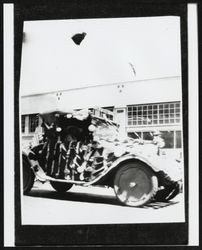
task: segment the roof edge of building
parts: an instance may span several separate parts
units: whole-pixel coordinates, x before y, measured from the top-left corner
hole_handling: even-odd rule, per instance
[[[179,78],[182,76],[180,75],[176,76],[173,76],[159,77],[147,79],[142,79],[130,81],[119,82],[113,83],[92,85],[88,85],[80,87],[72,88],[68,89],[64,89],[51,91],[40,93],[36,92],[36,93],[21,95],[22,99],[23,97],[38,96],[43,95],[56,93],[59,92],[66,92],[71,91],[84,89],[91,88],[101,87],[108,86],[123,84],[131,84],[135,82],[150,81],[155,80],[170,79],[175,78]]]

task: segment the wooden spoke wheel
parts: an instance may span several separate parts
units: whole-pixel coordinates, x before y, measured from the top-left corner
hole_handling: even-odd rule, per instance
[[[62,182],[50,181],[51,186],[58,192],[60,193],[64,193],[70,189],[73,185],[74,184]]]
[[[35,177],[34,173],[30,166],[30,164],[27,158],[26,160],[26,157],[23,157],[23,193],[25,194],[29,193],[29,192],[33,186]]]
[[[115,176],[114,183],[114,190],[116,195],[118,199],[122,204],[135,207],[144,205],[150,201],[158,190],[158,179],[150,168],[144,164],[140,162],[129,162],[122,166],[117,172]]]

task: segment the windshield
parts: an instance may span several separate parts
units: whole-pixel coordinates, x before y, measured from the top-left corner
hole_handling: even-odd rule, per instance
[[[119,132],[118,125],[110,121],[111,120],[96,118],[98,117],[93,117],[92,122],[92,123],[95,127],[95,131],[94,129],[93,134],[95,140],[104,140],[113,141],[119,138]]]

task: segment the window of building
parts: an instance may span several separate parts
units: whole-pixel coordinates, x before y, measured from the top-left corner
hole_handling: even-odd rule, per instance
[[[27,116],[23,115],[21,117],[21,132],[24,133],[25,131],[25,117]]]
[[[156,125],[175,124],[179,124],[181,121],[181,111],[180,102],[173,102],[171,103],[160,103],[156,104],[138,105],[132,105],[127,107],[128,125],[129,126],[135,126]]]
[[[165,144],[164,148],[174,148],[174,131],[161,131],[162,135],[161,137],[164,139]]]
[[[182,133],[181,131],[177,131],[171,130],[173,131],[159,131],[161,132],[161,136],[164,140],[165,144],[164,148],[167,149],[182,148]],[[139,132],[133,131],[135,132],[128,132],[128,136],[132,138],[137,139],[138,137],[144,140],[153,140],[152,131],[137,131]]]
[[[39,118],[38,114],[33,114],[29,115],[29,132],[35,132],[36,127],[39,125]]]
[[[151,132],[143,132],[143,134],[142,139],[145,140],[153,140],[153,136]]]
[[[102,107],[102,109],[109,110],[110,112],[108,113],[102,113],[104,112],[100,111],[100,116],[103,117],[103,114],[105,114],[108,119],[113,120],[113,115],[110,113],[111,112],[115,111],[114,110],[114,107],[112,106],[108,107]]]
[[[128,132],[128,136],[134,139],[137,139],[142,138],[141,132]]]
[[[181,132],[182,131],[176,131],[176,143],[175,141],[176,145],[176,148],[181,148],[182,146]]]

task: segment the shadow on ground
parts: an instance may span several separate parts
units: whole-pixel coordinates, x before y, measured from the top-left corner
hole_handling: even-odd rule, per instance
[[[49,190],[37,189],[33,189],[27,196],[39,198],[43,198],[67,201],[81,202],[94,203],[99,203],[106,204],[110,205],[123,206],[123,205],[119,203],[115,196],[111,196],[98,194],[84,193],[71,192],[71,191],[61,194],[55,191]],[[157,202],[153,201],[152,202],[146,205],[141,207],[141,208],[146,209],[152,208],[154,209],[158,209],[174,205],[180,202],[176,201],[162,202]]]

